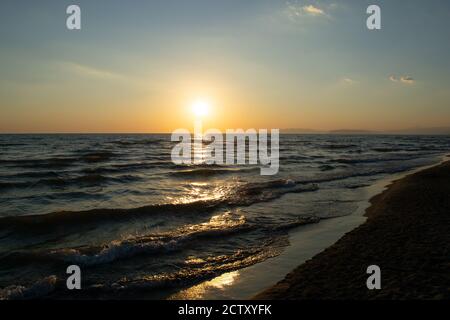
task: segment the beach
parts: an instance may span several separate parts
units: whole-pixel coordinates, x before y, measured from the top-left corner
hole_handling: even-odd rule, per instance
[[[450,299],[450,277],[448,273],[450,265],[450,236],[449,232],[450,216],[450,160],[439,165],[409,175],[392,183],[385,191],[371,199],[371,205],[366,211],[367,221],[359,227],[348,233],[333,245],[298,267],[274,286],[256,295],[254,299],[285,299],[304,300],[319,299],[358,300],[385,299],[392,300],[415,299]],[[369,265],[378,265],[381,270],[381,290],[368,290],[366,284],[367,279],[370,275],[366,273]]]

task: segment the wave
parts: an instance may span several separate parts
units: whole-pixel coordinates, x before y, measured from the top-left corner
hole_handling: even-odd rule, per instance
[[[244,215],[233,214],[227,212],[221,215],[214,216],[207,222],[199,224],[187,225],[179,228],[172,232],[138,237],[132,237],[124,240],[114,241],[102,247],[86,247],[82,248],[54,250],[48,255],[52,258],[65,261],[66,262],[89,266],[108,263],[118,260],[141,254],[157,253],[175,250],[184,245],[198,238],[222,236],[251,228],[251,226],[246,225],[246,221]]]
[[[156,160],[146,162],[138,163],[116,164],[100,167],[90,168],[86,168],[80,171],[86,174],[107,174],[122,173],[133,172],[142,170],[151,169],[159,167],[164,169],[177,168],[177,165],[173,164],[170,160],[168,161],[154,161]]]
[[[247,183],[243,186],[235,188],[230,192],[230,196],[224,202],[229,205],[242,206],[247,206],[259,202],[267,202],[278,198],[288,193],[295,193],[316,191],[320,188],[315,184],[304,184],[301,182],[297,182],[291,179],[282,179],[278,180],[263,182]]]
[[[20,182],[0,182],[0,190],[6,190],[10,189],[19,188],[29,187],[29,185],[28,183]]]
[[[208,213],[222,206],[225,207],[248,206],[255,203],[270,201],[289,193],[309,192],[318,190],[318,186],[314,184],[306,184],[302,182],[297,183],[293,180],[284,180],[283,179],[265,182],[255,183],[246,183],[228,186],[224,193],[214,198],[189,202],[157,204],[134,208],[124,209],[114,209],[104,208],[81,211],[66,211],[49,213],[49,214],[25,216],[13,216],[0,218],[0,229],[12,229],[30,231],[34,229],[46,228],[50,228],[66,224],[72,226],[89,223],[97,223],[114,220],[127,220],[140,217],[158,214],[191,214]]]
[[[54,158],[40,159],[32,159],[0,160],[0,165],[4,165],[10,167],[33,168],[33,169],[40,168],[64,168],[70,166],[78,160],[78,158],[68,157],[52,157]]]
[[[173,171],[168,174],[175,177],[184,177],[182,178],[191,177],[208,177],[217,175],[232,174],[237,174],[245,172],[255,172],[261,170],[258,168],[220,168],[222,169],[214,168],[197,168],[199,169],[194,169],[177,171]]]
[[[170,137],[169,140],[165,139],[156,139],[152,138],[154,139],[148,139],[128,140],[117,140],[109,142],[110,144],[122,146],[133,146],[138,145],[136,146],[143,145],[152,145],[159,146],[170,141]]]
[[[336,169],[336,167],[335,166],[327,165],[322,165],[318,168],[322,171],[330,171]]]
[[[110,297],[116,297],[122,293],[126,292],[132,295],[137,294],[142,291],[150,291],[160,288],[168,288],[197,283],[200,281],[213,278],[224,273],[233,271],[256,264],[272,257],[276,256],[281,253],[282,248],[286,246],[288,242],[286,237],[282,237],[262,244],[262,246],[257,248],[250,248],[243,250],[238,250],[234,253],[216,256],[210,256],[203,258],[192,257],[179,266],[175,272],[165,272],[143,276],[139,276],[132,278],[124,276],[123,278],[109,282],[92,284],[84,287],[80,294],[87,297],[93,294],[96,296]],[[0,291],[0,300],[15,300],[34,299],[54,294],[56,290],[64,290],[60,279],[53,275],[37,282],[29,287],[18,285],[10,286]]]
[[[328,144],[320,146],[325,149],[335,150],[336,149],[347,149],[356,148],[360,148],[360,146],[359,145],[351,144]]]
[[[274,231],[282,231],[292,229],[300,226],[309,224],[318,223],[323,218],[316,216],[300,216],[293,220],[276,226],[271,229]]]
[[[58,157],[43,159],[27,159],[5,160],[0,160],[0,164],[11,167],[30,168],[36,169],[37,168],[42,168],[46,169],[53,168],[64,168],[69,167],[76,163],[81,162],[86,162],[91,163],[104,161],[110,159],[111,154],[107,153],[90,153],[92,154],[87,154],[80,157]]]
[[[140,180],[140,178],[136,176],[130,175],[126,175],[115,177],[110,177],[97,174],[89,174],[81,176],[72,178],[64,178],[60,177],[45,179],[41,179],[37,181],[21,182],[0,182],[0,189],[13,189],[32,188],[38,186],[63,187],[74,185],[81,187],[86,186],[90,186],[108,183],[123,183]]]
[[[26,144],[18,143],[0,143],[0,148],[3,147],[18,147],[23,146]]]
[[[123,183],[127,182],[140,180],[140,178],[136,176],[130,175],[115,176],[115,177],[101,175],[99,174],[89,174],[81,176],[72,178],[64,179],[63,178],[42,180],[38,181],[38,184],[44,184],[52,186],[55,185],[96,185],[100,183],[112,182],[115,183]]]
[[[114,156],[115,156],[115,153],[108,151],[98,151],[100,152],[95,152],[87,153],[81,156],[80,159],[81,160],[82,160],[89,163],[98,162],[102,162],[108,160]]]
[[[381,147],[377,148],[372,148],[372,151],[374,151],[382,153],[396,152],[401,151],[401,150],[393,148],[384,148]]]
[[[353,178],[362,177],[376,176],[382,174],[391,174],[404,171],[410,167],[395,167],[393,168],[389,168],[369,169],[365,171],[357,172],[351,171],[339,172],[335,174],[331,174],[309,179],[304,179],[296,182],[298,183],[311,184],[327,183],[330,182],[335,182]]]
[[[60,175],[61,174],[55,171],[26,171],[24,172],[19,172],[7,175],[3,175],[2,177],[10,179],[11,178],[42,178],[55,177],[59,177]]]
[[[341,158],[329,160],[332,162],[335,162],[343,164],[349,164],[372,163],[385,162],[396,161],[411,160],[412,156],[398,156],[400,157],[380,158],[353,158],[355,159],[347,158]],[[420,155],[414,155],[414,157],[418,157]]]
[[[156,167],[162,167],[167,168],[176,167],[176,165],[172,163],[170,159],[168,160],[164,158],[165,159],[159,160],[153,160],[146,162],[129,163],[123,164],[119,164],[111,165],[110,170],[126,171],[139,170],[155,168]]]
[[[179,250],[197,240],[208,238],[222,238],[228,235],[258,230],[263,233],[275,235],[299,226],[319,222],[321,218],[314,216],[302,216],[289,219],[278,224],[265,226],[259,223],[258,219],[247,221],[246,217],[238,211],[228,211],[222,214],[215,215],[206,222],[195,224],[184,225],[168,232],[138,236],[131,236],[121,240],[115,240],[100,246],[87,246],[72,248],[64,248],[53,250],[49,252],[40,250],[25,251],[12,251],[0,258],[1,265],[7,266],[26,265],[32,263],[53,263],[58,261],[66,263],[74,263],[79,265],[90,266],[108,263],[142,254],[159,254]]]
[[[115,240],[100,246],[88,246],[56,249],[49,252],[40,250],[11,252],[0,258],[2,265],[13,267],[17,265],[26,265],[32,263],[50,263],[61,262],[87,266],[92,266],[104,264],[140,255],[162,254],[182,249],[206,238],[222,238],[229,235],[258,230],[266,234],[277,235],[290,229],[303,225],[319,222],[323,218],[315,216],[302,216],[290,219],[282,223],[270,226],[263,226],[256,221],[248,221],[239,211],[235,212],[228,211],[211,217],[209,221],[202,223],[185,225],[169,232],[139,236],[131,236],[122,240]]]
[[[104,286],[100,289],[106,292],[112,292],[133,291],[131,292],[145,291],[164,288],[178,287],[193,284],[207,279],[211,279],[224,273],[233,271],[253,265],[278,255],[281,251],[283,247],[287,245],[287,241],[285,237],[282,244],[276,243],[268,243],[259,248],[252,248],[244,250],[239,250],[233,254],[219,256],[201,259],[202,258],[196,258],[186,261],[186,264],[174,272],[168,272],[146,276],[137,277],[132,279],[126,277],[109,285]]]
[[[17,285],[9,286],[3,289],[0,289],[0,300],[24,300],[35,299],[47,295],[55,290],[57,281],[57,277],[53,275],[43,279],[28,287]]]
[[[0,159],[0,165],[3,165],[11,167],[30,168],[65,168],[79,162],[92,163],[103,162],[110,159],[117,154],[109,151],[98,151],[96,152],[90,152],[83,154],[79,156],[59,156],[47,158],[39,159]]]
[[[280,159],[279,157],[280,162],[293,163],[300,162],[304,162],[313,157],[311,156],[291,155],[288,155],[290,156],[280,156]]]

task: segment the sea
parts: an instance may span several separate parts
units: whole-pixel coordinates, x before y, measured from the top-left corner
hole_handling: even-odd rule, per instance
[[[259,165],[175,165],[170,158],[174,144],[168,134],[23,134],[18,135],[0,135],[0,299],[162,299],[178,291],[209,279],[256,264],[279,255],[289,246],[289,231],[295,228],[300,232],[303,225],[319,224],[325,219],[337,219],[354,213],[362,195],[358,190],[388,176],[438,162],[450,149],[450,136],[376,135],[280,135],[280,169],[276,176],[261,176]],[[81,272],[82,290],[67,290],[67,267],[77,265]]]

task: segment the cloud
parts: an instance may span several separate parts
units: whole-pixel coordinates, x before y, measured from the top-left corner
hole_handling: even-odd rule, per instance
[[[415,79],[413,77],[409,76],[403,76],[391,75],[390,77],[389,75],[389,80],[393,82],[398,82],[406,84],[413,84],[415,83]]]
[[[323,15],[325,14],[323,10],[316,7],[312,5],[306,5],[308,6],[303,6],[302,9],[305,13],[316,16],[317,15]]]
[[[400,80],[396,77],[398,76],[392,75],[390,77],[389,75],[389,80],[391,80],[393,82],[397,82]]]
[[[402,76],[400,79],[401,82],[404,83],[409,84],[413,84],[415,82],[414,78],[413,78],[409,76]]]
[[[354,84],[356,81],[350,78],[346,77],[344,77],[343,79],[342,77],[342,82],[348,84]]]
[[[355,80],[349,77],[342,77],[338,80],[338,84],[345,86],[352,86],[358,84],[358,81]]]
[[[96,68],[72,62],[63,62],[61,64],[63,68],[70,72],[81,76],[100,79],[105,79],[116,80],[125,78],[122,75],[106,70]]]
[[[304,17],[329,17],[324,8],[319,6],[302,2],[297,1],[293,2],[288,1],[286,4],[286,8],[285,12],[290,19],[294,21]],[[328,8],[334,8],[331,4]]]

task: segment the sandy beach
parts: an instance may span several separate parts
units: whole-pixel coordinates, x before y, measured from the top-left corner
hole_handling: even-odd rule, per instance
[[[298,267],[276,285],[255,296],[256,299],[410,299],[450,299],[450,277],[448,273],[450,265],[450,235],[449,231],[450,217],[450,160],[437,166],[412,174],[392,183],[387,190],[371,199],[371,206],[366,210],[367,222],[347,234],[335,244]],[[381,290],[367,290],[366,281],[369,276],[366,272],[367,266],[376,264],[381,268]]]

